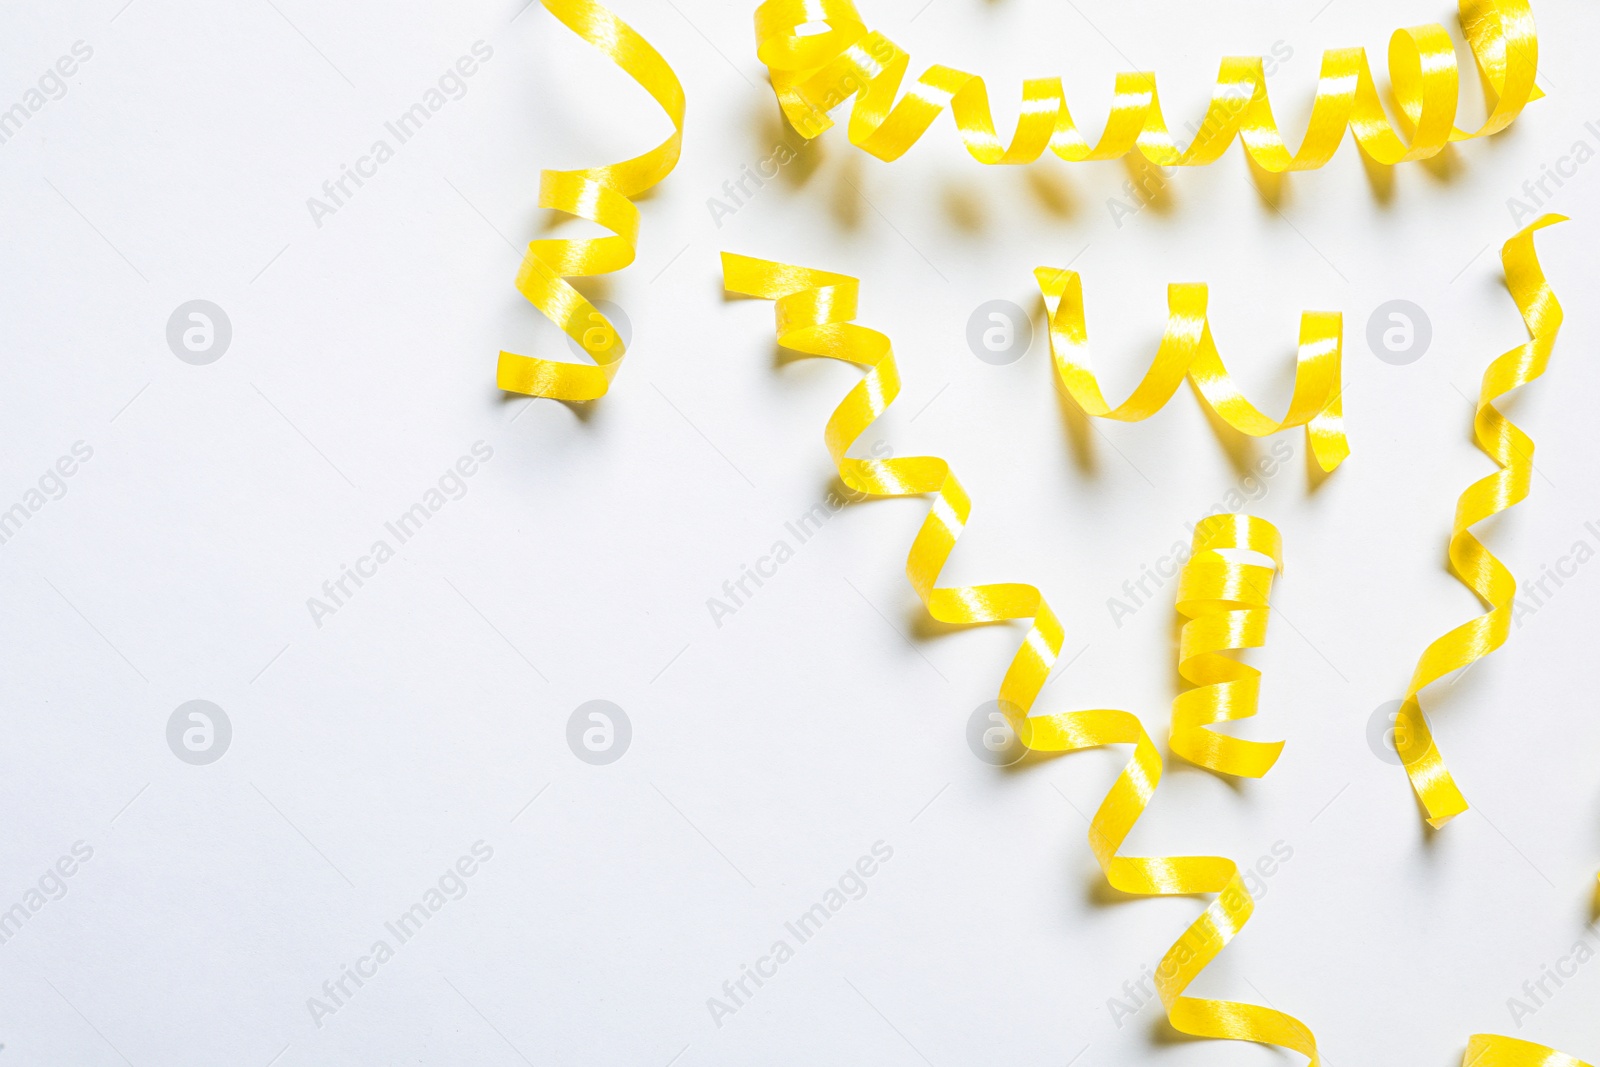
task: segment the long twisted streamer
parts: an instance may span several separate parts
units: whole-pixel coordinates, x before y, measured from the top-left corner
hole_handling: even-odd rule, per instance
[[[683,90],[672,68],[648,42],[596,0],[541,0],[544,7],[633,78],[665,111],[675,129],[660,145],[640,155],[614,164],[571,171],[544,170],[541,177],[538,205],[585,219],[612,231],[609,237],[531,241],[514,281],[523,296],[595,359],[593,365],[562,362],[500,351],[496,383],[502,390],[567,401],[587,401],[605,395],[625,351],[615,326],[564,279],[610,273],[625,268],[635,260],[640,214],[632,200],[661,181],[674,169],[680,152],[685,106]]]
[[[906,574],[932,617],[956,625],[1027,619],[1031,626],[1000,684],[999,700],[1023,742],[1034,751],[1057,753],[1115,744],[1133,744],[1134,753],[1090,823],[1089,843],[1110,884],[1122,892],[1166,895],[1219,894],[1163,958],[1155,983],[1173,1027],[1189,1035],[1261,1042],[1297,1050],[1318,1065],[1315,1039],[1309,1029],[1293,1017],[1263,1006],[1183,996],[1185,989],[1245,924],[1253,910],[1252,898],[1232,861],[1217,856],[1131,857],[1116,854],[1149,802],[1161,777],[1161,758],[1136,716],[1121,710],[1097,710],[1038,716],[1028,715],[1062,648],[1065,633],[1037,588],[1019,583],[940,588],[936,581],[970,515],[970,500],[944,460],[934,457],[864,459],[847,456],[848,449],[899,395],[899,376],[887,336],[851,322],[857,312],[858,281],[848,276],[723,253],[725,288],[734,293],[775,301],[777,338],[786,349],[856,364],[867,371],[829,417],[824,438],[842,481],[858,493],[884,497],[937,494],[908,554]]]
[[[1050,315],[1050,346],[1058,380],[1075,403],[1088,415],[1132,423],[1145,420],[1166,405],[1186,377],[1204,401],[1230,428],[1260,438],[1296,426],[1305,426],[1311,449],[1323,472],[1333,471],[1350,453],[1343,422],[1341,389],[1343,324],[1340,312],[1303,312],[1295,379],[1288,412],[1282,420],[1273,420],[1245,399],[1220,358],[1208,321],[1208,288],[1204,283],[1175,284],[1168,287],[1169,319],[1153,363],[1129,398],[1114,408],[1105,400],[1090,361],[1081,278],[1076,272],[1040,266],[1034,272]]]
[[[1454,45],[1445,28],[1436,24],[1395,30],[1388,49],[1390,88],[1401,115],[1391,122],[1362,47],[1325,51],[1307,132],[1298,150],[1291,153],[1274,118],[1261,57],[1225,57],[1206,115],[1188,148],[1179,150],[1162,114],[1153,73],[1118,73],[1112,110],[1099,141],[1091,146],[1070,114],[1059,77],[1025,80],[1019,119],[1010,143],[1003,146],[994,124],[983,78],[941,65],[932,66],[896,101],[911,58],[884,35],[868,29],[851,0],[764,0],[755,13],[757,51],[790,124],[809,140],[832,126],[827,113],[854,95],[848,130],[850,142],[881,159],[895,160],[917,141],[941,111],[949,107],[968,154],[984,164],[1026,164],[1048,149],[1067,162],[1114,159],[1136,150],[1158,166],[1201,166],[1219,159],[1237,135],[1256,164],[1271,173],[1319,168],[1333,156],[1348,129],[1366,155],[1383,165],[1433,157],[1449,143],[1497,133],[1508,126],[1528,102],[1544,95],[1536,86],[1537,36],[1528,0],[1459,0],[1460,21],[1492,104],[1484,125],[1471,133],[1455,126],[1460,77]],[[801,33],[821,23],[825,31]]]
[[[1544,374],[1563,319],[1563,312],[1542,271],[1532,237],[1538,230],[1565,220],[1563,216],[1545,215],[1508,240],[1501,251],[1506,283],[1530,333],[1530,340],[1493,360],[1483,375],[1474,421],[1476,441],[1501,469],[1469,486],[1458,499],[1449,546],[1451,571],[1491,610],[1433,640],[1419,659],[1396,719],[1395,745],[1415,792],[1424,807],[1428,823],[1437,829],[1469,807],[1444,763],[1419,702],[1419,692],[1434,681],[1493,652],[1507,640],[1512,622],[1516,582],[1510,571],[1469,531],[1473,525],[1518,503],[1528,495],[1533,467],[1534,442],[1493,406],[1496,399]]]
[[[1258,707],[1260,671],[1225,655],[1227,651],[1263,646],[1266,637],[1272,581],[1282,569],[1281,535],[1275,526],[1263,519],[1245,515],[1215,515],[1202,520],[1194,530],[1193,551],[1180,576],[1177,610],[1188,619],[1180,633],[1179,674],[1196,687],[1178,695],[1173,704],[1169,746],[1176,755],[1218,773],[1253,778],[1265,776],[1282,752],[1283,742],[1262,743],[1229,736],[1207,729],[1213,724],[1253,717]],[[1249,563],[1224,553],[1250,551],[1271,560],[1272,566]]]
[[[1479,1034],[1470,1037],[1463,1059],[1463,1067],[1590,1067],[1590,1065],[1571,1056],[1538,1044],[1499,1035]]]

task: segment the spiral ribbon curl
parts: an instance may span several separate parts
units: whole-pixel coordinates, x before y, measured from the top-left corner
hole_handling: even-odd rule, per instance
[[[1039,158],[1046,148],[1068,162],[1115,159],[1136,150],[1158,166],[1201,166],[1219,159],[1237,135],[1256,164],[1271,173],[1319,168],[1333,156],[1348,129],[1366,155],[1383,165],[1433,157],[1449,143],[1497,133],[1512,122],[1527,103],[1543,95],[1536,85],[1537,37],[1528,0],[1459,0],[1460,20],[1492,105],[1483,126],[1471,133],[1455,126],[1460,76],[1454,44],[1442,25],[1396,29],[1389,44],[1390,87],[1401,114],[1396,122],[1388,117],[1363,47],[1325,51],[1307,132],[1297,152],[1290,152],[1273,116],[1261,57],[1225,57],[1205,118],[1187,149],[1179,150],[1162,114],[1153,73],[1118,73],[1113,108],[1099,141],[1091,147],[1069,112],[1060,78],[1026,79],[1019,119],[1010,143],[1003,146],[996,131],[983,78],[941,65],[932,66],[897,100],[911,57],[882,34],[868,30],[851,0],[764,0],[755,13],[757,49],[788,121],[808,140],[832,126],[827,113],[854,95],[848,130],[849,141],[880,159],[895,160],[919,139],[940,112],[949,107],[968,153],[983,164],[1026,164]],[[801,34],[801,27],[824,24],[824,32]]]
[[[723,253],[725,288],[734,293],[775,301],[777,338],[784,348],[856,364],[867,371],[829,417],[824,437],[842,482],[859,493],[878,496],[937,495],[909,551],[906,574],[932,617],[956,625],[1028,619],[1030,628],[1001,681],[999,700],[1024,744],[1033,751],[1059,753],[1114,744],[1133,744],[1135,752],[1091,821],[1089,844],[1112,887],[1124,892],[1149,895],[1218,894],[1216,898],[1162,959],[1155,984],[1174,1028],[1194,1036],[1254,1041],[1290,1048],[1319,1063],[1314,1036],[1302,1022],[1264,1006],[1183,996],[1185,989],[1245,924],[1253,910],[1252,898],[1232,860],[1209,856],[1129,857],[1117,852],[1148,805],[1161,777],[1162,760],[1136,715],[1109,709],[1036,716],[1028,715],[1062,649],[1065,632],[1036,587],[1017,583],[940,588],[936,581],[970,515],[971,501],[945,461],[935,457],[864,459],[847,456],[848,449],[900,394],[899,376],[887,336],[856,324],[858,281],[848,276]]]
[[[1180,577],[1177,610],[1187,618],[1180,635],[1179,675],[1197,687],[1182,693],[1174,700],[1169,745],[1175,754],[1218,773],[1251,778],[1263,777],[1280,755],[1284,742],[1264,743],[1237,738],[1207,729],[1214,724],[1252,717],[1258,706],[1260,671],[1224,654],[1228,651],[1264,645],[1269,617],[1269,597],[1274,576],[1282,570],[1281,535],[1269,521],[1246,515],[1214,515],[1205,519],[1194,529],[1193,552]],[[1272,567],[1244,562],[1223,554],[1231,550],[1254,552],[1271,560]]]
[[[1303,312],[1295,379],[1288,412],[1282,420],[1273,420],[1245,399],[1220,358],[1208,321],[1208,288],[1203,282],[1168,286],[1169,320],[1151,367],[1128,399],[1114,408],[1105,400],[1089,358],[1082,282],[1076,272],[1040,266],[1034,272],[1049,313],[1051,352],[1060,385],[1087,415],[1127,422],[1143,421],[1166,405],[1186,377],[1209,407],[1230,427],[1249,436],[1260,437],[1304,425],[1312,451],[1324,473],[1337,468],[1350,453],[1343,422],[1341,388],[1343,323],[1341,313]]]
[[[1590,1067],[1590,1065],[1571,1056],[1541,1045],[1500,1035],[1478,1034],[1471,1037],[1463,1059],[1463,1067]]]
[[[683,90],[673,69],[647,41],[596,0],[542,0],[543,6],[632,77],[663,108],[675,129],[658,147],[616,164],[570,171],[545,170],[541,174],[539,206],[586,219],[611,231],[611,237],[532,240],[514,280],[519,292],[595,360],[593,365],[561,362],[500,351],[496,383],[502,390],[567,401],[585,401],[604,396],[625,352],[615,327],[565,279],[610,273],[627,267],[635,260],[640,214],[632,200],[661,181],[674,169],[680,153],[685,107]]]
[[[1444,763],[1419,702],[1419,692],[1434,681],[1493,652],[1506,641],[1512,624],[1516,582],[1510,571],[1469,531],[1472,526],[1519,503],[1528,495],[1533,468],[1534,442],[1493,406],[1496,399],[1544,374],[1563,319],[1563,312],[1539,265],[1532,234],[1565,218],[1546,214],[1508,240],[1501,251],[1506,283],[1530,333],[1530,340],[1493,360],[1483,375],[1474,421],[1476,440],[1501,469],[1471,485],[1459,496],[1449,546],[1451,571],[1491,610],[1433,640],[1419,659],[1396,719],[1395,746],[1430,825],[1439,828],[1469,807]]]

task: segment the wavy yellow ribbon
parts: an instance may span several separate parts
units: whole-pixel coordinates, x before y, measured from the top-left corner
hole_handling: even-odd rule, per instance
[[[1516,582],[1510,571],[1469,531],[1473,525],[1518,503],[1528,495],[1533,467],[1534,442],[1494,407],[1494,400],[1544,374],[1564,315],[1539,263],[1532,234],[1565,218],[1548,214],[1526,227],[1503,245],[1502,256],[1507,287],[1526,324],[1531,340],[1494,359],[1483,375],[1474,421],[1477,443],[1501,469],[1467,487],[1458,500],[1449,547],[1450,569],[1490,610],[1434,640],[1421,655],[1396,718],[1395,745],[1430,825],[1437,829],[1469,807],[1439,754],[1418,698],[1419,691],[1446,674],[1469,665],[1503,645],[1510,631]]]
[[[1448,143],[1496,133],[1512,123],[1526,103],[1543,95],[1535,84],[1538,39],[1528,0],[1459,0],[1461,25],[1493,104],[1484,124],[1472,133],[1455,127],[1460,75],[1453,41],[1442,25],[1396,29],[1389,44],[1390,87],[1401,116],[1389,120],[1363,47],[1325,51],[1307,132],[1298,150],[1290,153],[1273,114],[1261,57],[1225,57],[1203,122],[1187,149],[1179,150],[1163,118],[1153,73],[1118,73],[1112,110],[1100,140],[1091,147],[1070,114],[1059,77],[1025,80],[1020,115],[1010,144],[1002,146],[989,106],[986,85],[980,77],[940,65],[932,66],[897,100],[911,57],[882,34],[868,30],[851,0],[764,0],[755,13],[757,51],[790,124],[809,140],[832,126],[827,113],[854,95],[848,131],[852,143],[883,160],[895,160],[917,141],[942,110],[949,107],[968,153],[984,164],[1021,164],[1035,161],[1047,148],[1066,161],[1114,159],[1136,150],[1157,166],[1205,165],[1221,157],[1237,135],[1256,164],[1271,173],[1315,169],[1331,159],[1348,129],[1367,156],[1384,165],[1434,156]]]
[[[1253,742],[1212,731],[1213,724],[1253,717],[1258,707],[1260,671],[1225,655],[1227,651],[1263,646],[1267,633],[1270,591],[1275,574],[1282,571],[1281,535],[1273,524],[1249,515],[1213,515],[1201,521],[1194,530],[1193,551],[1180,576],[1177,610],[1188,619],[1180,633],[1179,674],[1196,687],[1178,695],[1173,704],[1169,746],[1176,755],[1218,773],[1255,778],[1264,776],[1280,755],[1284,742]],[[1271,567],[1245,562],[1225,552],[1250,551],[1271,560]]]
[[[1273,420],[1245,399],[1222,362],[1209,327],[1207,285],[1199,283],[1168,286],[1169,319],[1153,364],[1125,402],[1113,408],[1104,398],[1090,362],[1081,277],[1075,272],[1041,266],[1034,271],[1049,314],[1051,352],[1060,384],[1085,414],[1127,422],[1142,421],[1164,407],[1186,377],[1205,402],[1230,428],[1260,438],[1295,426],[1305,426],[1311,448],[1323,472],[1333,471],[1350,453],[1343,422],[1341,388],[1343,323],[1341,313],[1303,312],[1295,379],[1288,412],[1282,420]]]
[[[615,164],[572,171],[544,170],[541,175],[538,205],[586,219],[612,232],[609,237],[531,241],[514,281],[523,296],[595,359],[593,365],[561,362],[500,351],[496,383],[502,390],[568,401],[585,401],[604,396],[625,352],[616,328],[565,279],[609,273],[625,268],[635,259],[640,213],[632,200],[668,176],[679,158],[684,118],[684,93],[674,71],[648,42],[596,0],[542,0],[543,6],[632,77],[664,110],[673,124],[673,134],[652,150]]]
[[[1126,893],[1171,895],[1214,894],[1218,896],[1162,958],[1155,984],[1174,1028],[1194,1036],[1256,1041],[1292,1049],[1319,1063],[1311,1030],[1293,1017],[1263,1006],[1183,996],[1185,989],[1246,923],[1254,904],[1234,862],[1220,857],[1126,857],[1116,853],[1147,806],[1161,778],[1161,758],[1136,716],[1121,710],[1098,710],[1029,717],[1028,713],[1058,658],[1065,637],[1060,623],[1036,587],[1019,583],[940,588],[936,581],[970,515],[970,500],[944,460],[934,457],[869,459],[847,456],[850,447],[900,394],[899,376],[887,336],[851,322],[857,311],[858,281],[848,276],[723,253],[725,288],[734,293],[775,301],[778,344],[795,351],[856,364],[867,371],[828,419],[824,438],[842,481],[856,492],[877,496],[937,494],[906,559],[908,578],[932,617],[942,622],[963,625],[1025,619],[1031,624],[1000,685],[999,699],[1024,744],[1038,752],[1063,752],[1114,744],[1133,744],[1134,754],[1091,821],[1089,843],[1110,884]]]
[[[1587,1063],[1548,1047],[1500,1035],[1478,1034],[1471,1037],[1463,1058],[1463,1067],[1591,1067]]]

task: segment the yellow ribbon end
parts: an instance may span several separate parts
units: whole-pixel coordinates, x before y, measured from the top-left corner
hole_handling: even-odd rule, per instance
[[[514,281],[519,292],[596,362],[592,365],[559,361],[501,351],[495,380],[501,390],[564,401],[588,401],[604,396],[623,356],[623,346],[614,326],[565,279],[616,272],[634,262],[640,215],[632,200],[670,175],[679,158],[685,111],[684,91],[673,69],[646,40],[596,0],[542,0],[543,6],[578,35],[608,57],[650,94],[672,122],[673,132],[657,147],[619,163],[573,171],[545,170],[541,175],[539,206],[583,218],[611,232],[609,237],[537,240],[530,244]]]
[[[1518,1039],[1493,1034],[1477,1034],[1471,1036],[1464,1054],[1462,1067],[1590,1067],[1590,1065],[1571,1056],[1547,1047]]]

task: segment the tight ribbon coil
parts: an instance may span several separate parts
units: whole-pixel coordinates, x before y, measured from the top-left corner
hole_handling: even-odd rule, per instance
[[[629,266],[635,258],[640,214],[632,200],[661,181],[673,170],[679,158],[685,109],[684,93],[675,72],[648,42],[596,0],[541,0],[544,7],[633,78],[659,104],[673,124],[673,132],[658,146],[640,155],[614,164],[571,171],[544,170],[537,205],[589,220],[611,231],[611,236],[575,239],[544,239],[531,241],[514,281],[520,293],[596,361],[593,365],[561,362],[500,351],[496,383],[502,390],[567,401],[585,401],[604,396],[625,352],[615,327],[565,279],[611,273]]]
[[[832,126],[827,113],[854,95],[848,130],[850,142],[880,159],[895,160],[919,139],[940,112],[949,107],[968,153],[983,164],[1026,164],[1039,158],[1046,148],[1068,162],[1115,159],[1136,150],[1158,166],[1203,166],[1221,157],[1237,135],[1255,164],[1272,173],[1320,168],[1334,155],[1348,129],[1367,156],[1383,165],[1433,157],[1449,143],[1497,133],[1509,125],[1527,103],[1543,95],[1536,85],[1537,36],[1528,0],[1459,0],[1460,20],[1492,105],[1483,126],[1471,133],[1455,126],[1460,77],[1454,45],[1445,28],[1436,24],[1395,30],[1388,49],[1390,86],[1401,115],[1390,121],[1363,47],[1325,51],[1307,132],[1298,150],[1291,153],[1273,115],[1261,57],[1225,57],[1206,115],[1188,148],[1179,150],[1162,113],[1153,73],[1118,73],[1112,110],[1099,141],[1091,147],[1070,113],[1059,77],[1025,80],[1019,119],[1010,143],[1003,146],[996,130],[983,78],[941,65],[932,66],[897,100],[911,57],[884,35],[868,29],[851,0],[764,0],[755,13],[756,47],[789,123],[808,140]],[[823,32],[799,32],[822,24]]]
[[[1590,1067],[1590,1065],[1571,1056],[1538,1044],[1499,1035],[1478,1034],[1471,1037],[1463,1058],[1463,1067]]]
[[[1182,693],[1174,700],[1169,745],[1175,755],[1219,773],[1256,779],[1265,775],[1280,755],[1284,742],[1262,743],[1210,731],[1213,724],[1252,717],[1258,708],[1260,671],[1225,654],[1229,651],[1264,645],[1270,609],[1269,600],[1273,579],[1282,569],[1281,535],[1268,521],[1247,515],[1215,515],[1202,520],[1194,530],[1193,553],[1180,576],[1177,610],[1188,619],[1180,632],[1179,675],[1197,687]],[[1271,567],[1242,561],[1235,556],[1240,551],[1252,552],[1271,560]]]
[[[1117,852],[1149,803],[1161,777],[1162,760],[1136,715],[1107,709],[1038,716],[1028,715],[1062,649],[1065,632],[1036,587],[1018,583],[939,588],[936,581],[970,516],[971,501],[945,461],[936,457],[854,458],[846,452],[899,395],[899,376],[887,336],[851,322],[857,311],[858,281],[848,276],[723,253],[725,288],[734,293],[775,301],[777,338],[784,348],[855,364],[867,370],[828,419],[824,437],[842,482],[859,493],[877,496],[937,495],[907,558],[907,575],[932,617],[950,624],[975,624],[1027,619],[1031,626],[1000,684],[999,700],[1026,747],[1037,752],[1060,753],[1114,744],[1133,744],[1134,754],[1091,821],[1089,844],[1112,887],[1124,892],[1151,895],[1218,894],[1216,898],[1162,959],[1155,984],[1174,1028],[1194,1036],[1254,1041],[1294,1049],[1319,1064],[1314,1036],[1302,1022],[1268,1007],[1184,996],[1185,989],[1245,924],[1253,910],[1252,898],[1234,863],[1220,856],[1128,857]]]
[[[1417,694],[1432,682],[1493,652],[1506,641],[1512,624],[1516,582],[1510,571],[1469,531],[1472,526],[1517,504],[1528,495],[1533,467],[1534,442],[1493,406],[1496,399],[1544,374],[1563,319],[1562,310],[1539,264],[1532,234],[1565,218],[1547,214],[1526,227],[1503,245],[1502,256],[1507,287],[1526,324],[1531,340],[1494,359],[1483,375],[1474,421],[1476,441],[1501,469],[1469,486],[1458,499],[1449,546],[1450,569],[1491,610],[1443,634],[1430,644],[1419,659],[1396,719],[1395,745],[1429,824],[1437,829],[1468,808],[1436,746]]]
[[[1034,271],[1049,314],[1051,351],[1059,383],[1086,415],[1128,422],[1143,421],[1165,406],[1186,377],[1204,401],[1230,428],[1260,438],[1295,426],[1305,426],[1312,451],[1324,473],[1337,468],[1350,453],[1343,422],[1341,389],[1343,324],[1341,313],[1303,312],[1295,379],[1288,412],[1281,421],[1270,418],[1245,399],[1223,363],[1210,330],[1208,312],[1208,288],[1203,282],[1168,286],[1169,320],[1153,363],[1129,398],[1114,408],[1105,400],[1090,360],[1081,277],[1075,272],[1041,266]]]

